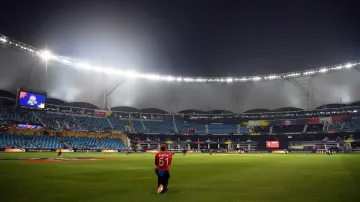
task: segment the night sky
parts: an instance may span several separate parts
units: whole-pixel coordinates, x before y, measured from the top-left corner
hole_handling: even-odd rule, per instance
[[[239,76],[276,73],[316,68],[360,59],[360,1],[332,0],[319,1],[315,0],[276,0],[250,1],[200,0],[129,0],[125,1],[91,0],[69,0],[52,1],[32,0],[34,1],[12,1],[2,2],[0,16],[0,33],[38,48],[48,47],[54,53],[88,61],[95,65],[174,75],[191,76]]]

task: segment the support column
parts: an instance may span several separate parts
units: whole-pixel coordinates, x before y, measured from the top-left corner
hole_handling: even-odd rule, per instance
[[[220,144],[218,144],[218,149],[220,149]]]

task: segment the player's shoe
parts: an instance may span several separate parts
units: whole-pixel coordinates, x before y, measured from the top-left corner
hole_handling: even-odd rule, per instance
[[[163,189],[163,185],[159,185],[158,189],[157,190],[157,194],[158,194],[162,193]]]

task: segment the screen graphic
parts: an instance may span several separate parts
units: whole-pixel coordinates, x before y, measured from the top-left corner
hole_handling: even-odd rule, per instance
[[[31,92],[24,91],[20,91],[19,94],[18,100],[18,104],[21,108],[22,107],[37,109],[45,109],[46,95],[42,94],[35,93]]]
[[[280,148],[280,144],[279,141],[266,141],[266,148]]]
[[[35,129],[40,129],[43,127],[35,125],[22,124],[18,124],[18,128],[22,128]]]

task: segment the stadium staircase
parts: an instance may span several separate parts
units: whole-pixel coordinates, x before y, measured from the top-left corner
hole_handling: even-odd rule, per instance
[[[174,116],[172,117],[173,125],[174,129],[176,133],[178,133],[178,129],[175,121],[175,117]]]
[[[345,122],[342,122],[341,125],[340,131],[342,131],[343,130],[345,126]]]
[[[111,122],[107,117],[106,119],[112,130],[113,128],[114,130],[114,127]]]
[[[61,137],[58,137],[58,141],[66,146],[67,148],[72,149],[73,147],[71,143],[67,142],[65,138]]]
[[[98,146],[102,149],[104,149],[105,148],[101,140],[101,138],[94,138]]]
[[[303,132],[307,132],[306,131],[308,127],[308,125],[306,123],[304,126]]]
[[[57,126],[57,129],[61,129],[61,124],[56,120],[55,122]]]
[[[32,112],[36,119],[45,127],[46,127],[46,125],[40,117],[41,116],[39,116],[34,112]]]
[[[34,142],[32,140],[30,136],[21,135],[17,135],[25,142],[25,146],[26,144],[28,148],[38,148],[40,146],[42,145],[38,145]]]
[[[73,120],[80,130],[84,130],[84,126],[71,114],[71,116]]]
[[[269,133],[271,134],[273,131],[273,126],[271,126],[270,129]]]
[[[140,121],[141,125],[144,131],[146,130],[146,128],[143,121],[141,119]]]

